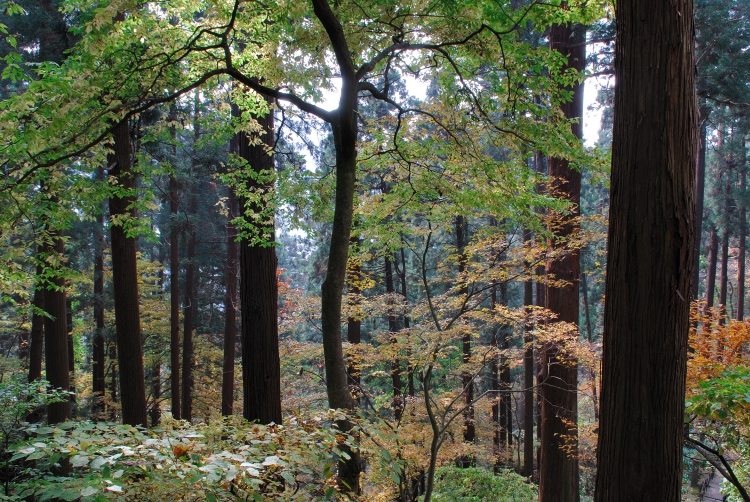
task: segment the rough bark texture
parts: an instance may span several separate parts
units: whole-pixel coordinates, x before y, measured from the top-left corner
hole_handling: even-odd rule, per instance
[[[68,390],[70,385],[69,374],[66,296],[64,289],[64,280],[54,276],[54,271],[50,271],[53,276],[48,279],[48,285],[44,295],[44,310],[51,317],[45,317],[44,322],[46,377],[52,387],[58,389]],[[65,421],[71,418],[71,404],[69,400],[49,405],[47,419],[50,424],[54,424]],[[47,256],[64,254],[64,244],[61,231],[49,230],[49,241],[45,242],[43,252]]]
[[[147,414],[142,349],[142,337],[140,324],[136,253],[136,242],[134,237],[128,237],[122,224],[111,224],[112,267],[117,349],[120,378],[120,393],[123,423],[131,425],[147,425]],[[114,151],[109,157],[110,177],[117,180],[118,188],[127,192],[112,195],[109,200],[110,215],[113,220],[126,218],[133,215],[133,211],[128,207],[134,202],[135,179],[130,160],[130,135],[127,121],[122,121],[112,128],[114,143]]]
[[[180,303],[179,272],[180,268],[179,257],[179,234],[177,228],[172,227],[170,231],[170,364],[171,408],[173,417],[178,420],[182,417],[181,411],[180,388]],[[178,193],[176,181],[173,176],[170,180],[170,217],[173,224],[175,223],[178,211]]]
[[[693,0],[662,2],[631,0],[616,4],[617,32],[610,219],[603,346],[601,413],[595,500],[599,502],[647,500],[679,502],[681,494],[684,403],[689,318],[690,280],[692,270],[695,234],[694,184],[697,148],[697,113],[695,86]]]
[[[546,345],[542,351],[543,382],[541,387],[542,401],[542,423],[540,467],[539,500],[543,502],[577,502],[579,498],[579,473],[576,455],[577,437],[577,392],[578,376],[577,363],[555,345]],[[572,323],[577,327],[579,319],[579,294],[580,258],[577,250],[547,264],[547,274],[568,284],[563,287],[547,287],[547,307],[558,316],[557,321]],[[570,168],[566,160],[549,157],[548,162],[549,175],[554,179],[556,191],[566,200],[574,205],[570,214],[563,217],[559,227],[554,230],[555,234],[565,238],[573,234],[578,226],[576,218],[580,213],[581,173]],[[581,72],[585,65],[585,31],[583,27],[567,25],[554,25],[550,30],[550,47],[567,57],[567,67]],[[573,92],[571,101],[562,105],[562,111],[568,119],[578,119],[578,123],[572,125],[572,132],[577,138],[582,138],[583,104],[583,84],[569,88]],[[565,451],[566,444],[569,448],[573,444],[572,454]]]
[[[182,367],[182,401],[181,418],[188,421],[192,420],[192,399],[193,377],[192,371],[194,363],[193,338],[193,323],[195,311],[195,264],[196,242],[196,230],[194,225],[188,236],[185,269],[185,299],[183,309],[183,322]],[[197,211],[197,196],[194,186],[191,191],[188,210],[189,218],[195,218]]]
[[[234,190],[230,188],[228,199],[227,246],[225,281],[226,285],[225,302],[224,350],[223,357],[222,390],[222,415],[233,415],[234,382],[235,372],[236,322],[237,288],[238,247],[236,242],[237,230],[232,221],[237,217],[237,198]],[[233,143],[239,141],[234,138]]]
[[[244,399],[243,416],[249,421],[257,420],[262,424],[275,423],[280,424],[282,420],[280,392],[280,365],[278,343],[278,301],[277,258],[274,246],[260,243],[258,237],[272,244],[275,238],[273,216],[264,205],[240,198],[240,209],[247,216],[246,221],[255,221],[253,232],[257,235],[256,242],[244,238],[240,243],[240,267],[241,327]],[[262,196],[272,190],[272,183],[264,180],[274,168],[273,158],[269,151],[274,145],[274,114],[270,112],[264,117],[257,119],[262,129],[259,145],[250,145],[244,134],[239,137],[239,155],[248,162],[250,168],[260,179],[247,178],[246,189]],[[254,220],[249,216],[253,214],[261,215],[260,219]]]

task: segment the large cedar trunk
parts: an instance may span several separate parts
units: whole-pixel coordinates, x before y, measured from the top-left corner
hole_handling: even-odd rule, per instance
[[[685,385],[690,303],[690,288],[695,236],[694,186],[697,148],[697,117],[695,84],[693,1],[687,0],[668,2],[632,0],[616,4],[617,31],[610,217],[603,344],[601,414],[597,456],[596,502],[648,500],[679,501],[681,496]]]
[[[70,385],[69,374],[67,316],[65,287],[64,278],[54,277],[49,280],[47,289],[44,294],[44,310],[49,316],[44,318],[46,377],[52,387],[57,389],[68,390]],[[48,423],[55,424],[71,418],[71,402],[67,399],[61,402],[48,405]],[[64,244],[61,231],[52,230],[48,231],[49,240],[43,245],[43,253],[48,256],[57,255],[63,256],[64,250]]]
[[[134,237],[127,237],[123,226],[112,224],[111,232],[112,267],[117,350],[120,379],[120,394],[123,424],[147,426],[147,415],[139,307],[139,297],[137,277],[136,242]],[[113,126],[114,152],[109,155],[110,177],[116,179],[119,188],[128,192],[120,196],[113,194],[109,200],[110,215],[113,220],[133,215],[134,211],[130,207],[135,201],[135,176],[131,167],[130,136],[127,120]]]
[[[188,421],[192,420],[192,400],[194,356],[193,352],[193,322],[196,308],[194,295],[195,285],[196,230],[193,225],[188,237],[185,270],[185,299],[183,311],[184,326],[183,330],[182,377],[182,401],[181,418]],[[195,186],[191,190],[188,212],[190,218],[195,218],[197,211],[197,197]]]
[[[240,198],[240,210],[246,217],[246,222],[254,222],[255,242],[244,238],[240,243],[240,280],[241,328],[244,400],[243,416],[250,421],[256,420],[263,424],[274,423],[280,424],[282,420],[280,390],[280,365],[278,343],[278,299],[277,258],[275,248],[271,243],[275,240],[273,217],[266,206]],[[239,136],[239,154],[248,164],[257,177],[247,177],[246,190],[262,195],[274,189],[270,179],[274,170],[273,156],[270,151],[274,144],[274,113],[270,111],[266,116],[257,118],[262,131],[259,144],[251,146],[245,134]],[[250,218],[254,214],[261,216],[256,220]],[[266,244],[260,243],[261,238]]]
[[[579,474],[576,450],[577,446],[577,392],[578,376],[577,363],[556,345],[546,345],[541,355],[545,375],[541,389],[542,397],[542,425],[540,467],[539,501],[571,502],[579,500]],[[579,314],[579,288],[580,264],[579,253],[575,250],[548,264],[547,274],[568,284],[563,287],[547,288],[547,307],[557,315],[557,320],[578,326]],[[549,175],[553,178],[556,192],[573,205],[571,212],[564,216],[555,234],[563,238],[573,235],[578,226],[581,182],[581,172],[571,168],[566,160],[550,157],[548,161]],[[550,47],[567,57],[567,67],[581,73],[585,66],[585,30],[582,26],[554,25],[550,30]],[[572,132],[577,138],[582,138],[583,102],[583,84],[571,86],[572,101],[560,106],[567,119],[578,119],[578,123],[572,124]]]
[[[236,240],[237,236],[236,226],[231,222],[237,217],[237,198],[234,190],[230,188],[228,199],[227,246],[225,281],[226,285],[225,298],[225,317],[222,385],[222,400],[221,411],[222,415],[233,415],[235,361],[236,327],[237,283],[238,249]],[[235,138],[232,142],[234,146],[238,140]]]

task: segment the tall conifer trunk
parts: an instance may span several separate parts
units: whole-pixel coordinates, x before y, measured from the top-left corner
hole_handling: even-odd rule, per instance
[[[123,423],[131,425],[147,425],[147,416],[139,307],[139,298],[137,277],[136,244],[134,237],[128,237],[122,224],[111,224],[111,235],[112,265],[117,349],[120,378],[120,393]],[[131,167],[130,133],[127,121],[122,121],[112,128],[114,143],[114,151],[109,155],[110,177],[118,181],[118,189],[126,192],[111,195],[109,201],[110,216],[114,220],[121,220],[134,216],[134,210],[130,207],[135,201],[135,176]]]
[[[524,404],[524,442],[523,446],[524,456],[522,475],[528,477],[533,476],[534,454],[534,414],[535,410],[533,397],[534,375],[534,355],[532,330],[534,326],[527,321],[524,325],[524,342],[525,346],[524,355],[524,390],[523,394]],[[524,295],[523,299],[527,314],[533,305],[533,282],[529,277],[524,283]],[[523,233],[523,242],[527,246],[532,244],[532,232],[526,228]]]
[[[471,372],[465,369],[462,374],[462,383],[464,395],[464,408],[463,416],[464,420],[463,433],[463,439],[465,443],[473,443],[475,439],[475,431],[473,401],[474,397],[474,386]],[[466,235],[465,221],[464,216],[460,215],[455,218],[455,226],[456,248],[458,256],[458,280],[461,284],[458,294],[462,296],[468,293],[465,274],[466,270],[466,259],[465,255]],[[462,338],[462,352],[463,364],[469,364],[471,356],[471,334],[465,333]],[[459,466],[468,467],[473,464],[473,459],[464,457],[459,460]]]
[[[548,344],[541,353],[544,378],[541,389],[542,397],[542,424],[539,495],[540,502],[577,502],[579,498],[579,474],[577,456],[577,363],[557,346]],[[579,319],[579,294],[580,260],[578,251],[574,249],[561,258],[550,262],[546,271],[557,280],[566,280],[567,286],[547,288],[547,307],[558,316],[556,320],[571,323],[577,327]],[[571,213],[563,218],[563,222],[555,233],[563,238],[573,236],[579,224],[576,219],[580,214],[581,173],[570,167],[566,160],[550,157],[548,161],[549,173],[562,197],[573,205]],[[581,73],[585,66],[585,31],[582,26],[562,25],[553,25],[550,30],[550,47],[567,57],[567,68]],[[577,84],[568,89],[572,92],[572,101],[560,105],[567,119],[578,119],[577,123],[572,124],[572,132],[578,138],[582,138],[583,104],[583,84]]]
[[[241,328],[244,400],[243,416],[249,420],[257,420],[261,423],[281,423],[280,366],[278,343],[278,295],[277,258],[275,248],[272,244],[275,239],[273,215],[262,202],[255,202],[243,197],[240,201],[240,210],[254,226],[253,231],[255,240],[243,239],[240,243],[240,266]],[[247,162],[252,175],[247,177],[245,189],[263,198],[273,189],[274,165],[272,151],[274,144],[274,123],[273,110],[263,117],[256,117],[262,131],[259,144],[250,144],[246,135],[241,134],[239,138],[239,155]],[[258,219],[250,218],[252,214],[259,215]]]
[[[170,207],[170,271],[170,376],[171,408],[173,419],[181,420],[180,357],[180,299],[179,276],[180,267],[179,256],[179,232],[177,225],[179,192],[176,178],[172,174],[170,181],[169,203]],[[170,133],[173,141],[172,152],[172,163],[177,162],[176,128],[170,127]],[[169,114],[170,121],[174,122],[177,118],[177,111],[176,106],[172,104]]]
[[[737,295],[737,304],[736,319],[740,321],[744,320],[745,275],[746,241],[747,224],[746,220],[747,216],[746,208],[744,204],[740,204],[739,225],[739,239],[738,262]],[[746,175],[745,168],[743,165],[740,177],[740,191],[744,196],[746,188]]]
[[[29,356],[29,383],[41,379],[44,339],[44,318],[39,311],[44,311],[44,287],[40,282],[40,278],[42,274],[42,269],[41,265],[37,265],[36,282],[32,302],[33,310],[31,316],[32,321],[31,326]],[[40,246],[38,252],[42,253],[44,249]]]
[[[104,249],[105,245],[104,230],[104,207],[97,216],[97,221],[95,233],[94,285],[94,306],[95,332],[92,351],[92,363],[93,391],[96,400],[92,408],[92,414],[97,418],[101,419],[104,412],[104,395],[106,391],[105,374],[104,301]],[[97,172],[97,178],[100,182],[104,182],[104,170],[100,168]]]
[[[225,283],[226,283],[225,302],[224,350],[223,359],[222,390],[222,415],[229,415],[233,414],[235,364],[236,328],[237,284],[238,250],[236,239],[237,231],[233,221],[237,216],[237,198],[234,190],[230,187],[228,196],[227,245]],[[236,137],[232,142],[236,152],[237,141]]]
[[[709,309],[714,306],[716,275],[718,256],[718,236],[715,226],[711,227],[709,242],[708,267],[707,275],[706,298],[706,308]]]
[[[697,149],[697,107],[695,91],[694,20],[693,1],[655,2],[648,0],[630,0],[616,3],[615,91],[610,214],[605,297],[600,424],[597,453],[596,502],[680,501],[682,483],[685,386],[690,306],[690,286],[695,238],[694,186]]]
[[[393,263],[390,253],[385,256],[385,274],[386,292],[388,296],[388,302],[389,306],[388,315],[388,327],[392,345],[397,343],[396,334],[398,331],[398,327],[395,314],[393,310],[393,296],[395,292],[393,276]],[[399,360],[396,354],[391,363],[391,377],[393,389],[393,405],[395,420],[400,421],[403,410],[402,385],[400,366]]]
[[[706,119],[702,112],[700,120],[699,147],[695,180],[696,233],[696,240],[694,253],[693,272],[691,283],[691,299],[698,299],[699,293],[699,282],[701,242],[703,223],[704,196],[706,161],[706,146],[707,132]]]
[[[68,390],[70,385],[69,374],[67,318],[65,286],[64,279],[52,276],[49,280],[49,285],[44,295],[44,309],[49,317],[44,317],[44,322],[46,377],[52,387],[57,389]],[[49,404],[47,419],[51,425],[71,419],[71,401],[66,399],[61,402]],[[48,230],[48,239],[43,245],[43,253],[47,256],[57,255],[62,256],[64,252],[64,244],[62,232],[55,230]],[[56,275],[58,271],[51,271]]]
[[[192,421],[192,399],[194,355],[193,344],[194,316],[196,308],[194,293],[195,289],[195,268],[196,234],[195,222],[191,222],[192,227],[188,236],[185,269],[185,301],[183,311],[183,317],[184,325],[183,330],[182,387],[181,418],[188,421]],[[192,186],[188,211],[189,218],[193,219],[197,217],[197,199],[196,188]]]
[[[719,280],[719,307],[727,308],[728,278],[729,252],[729,229],[728,227],[724,229],[722,238],[721,251],[721,264]],[[725,324],[726,312],[719,318],[719,325]]]

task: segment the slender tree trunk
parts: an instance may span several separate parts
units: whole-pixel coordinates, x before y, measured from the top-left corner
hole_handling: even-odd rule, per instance
[[[593,344],[593,335],[589,307],[588,292],[587,281],[585,272],[581,271],[581,287],[583,295],[584,308],[585,312],[585,320],[587,332],[587,337],[589,344]],[[596,373],[592,367],[589,373],[590,373],[592,392],[592,400],[595,422],[599,422],[599,406],[597,394],[597,390]]]
[[[473,443],[475,439],[475,431],[473,403],[474,397],[474,386],[471,372],[465,369],[462,374],[462,384],[464,391],[464,405],[465,407],[463,415],[464,420],[463,435],[463,439],[465,443]],[[459,295],[467,295],[467,291],[465,274],[466,270],[466,260],[464,252],[466,243],[466,231],[465,218],[460,215],[455,218],[456,249],[458,254],[458,280],[462,285],[459,291]],[[471,338],[469,333],[463,335],[462,340],[462,356],[464,364],[469,364],[471,356]],[[474,464],[473,459],[464,457],[459,460],[459,465],[463,467],[468,467]]]
[[[222,382],[222,415],[233,415],[234,382],[235,367],[236,325],[237,283],[238,251],[237,239],[237,229],[232,222],[237,216],[237,198],[234,190],[230,187],[228,199],[227,246],[225,281],[226,281],[225,306],[224,351]],[[239,141],[234,138],[233,143]]]
[[[117,354],[116,340],[114,344],[110,342],[109,346],[110,372],[110,401],[113,403],[117,403],[119,399],[118,396],[118,377]],[[109,412],[109,417],[110,421],[116,421],[117,417],[114,405]]]
[[[726,309],[727,303],[728,278],[729,250],[729,229],[725,228],[722,239],[722,248],[721,265],[719,281],[720,283],[719,302],[719,306]],[[726,313],[725,311],[719,319],[719,325],[723,325],[725,321]]]
[[[744,319],[745,276],[746,235],[747,229],[747,213],[745,205],[740,203],[739,226],[739,240],[738,263],[737,296],[737,306],[736,319],[740,321]],[[740,190],[744,197],[746,187],[746,174],[743,166],[740,176]]]
[[[52,387],[57,389],[68,390],[70,386],[68,355],[68,341],[66,299],[64,279],[60,277],[54,277],[49,280],[47,289],[44,295],[44,310],[51,317],[45,317],[44,322],[46,377]],[[47,420],[51,425],[71,419],[71,402],[67,399],[61,402],[48,405],[48,411]],[[64,244],[62,232],[54,230],[48,231],[49,240],[43,245],[43,253],[47,256],[57,255],[62,256],[64,252]]]
[[[92,360],[93,393],[95,397],[95,402],[92,408],[92,414],[95,419],[101,419],[104,412],[104,395],[106,391],[105,374],[104,303],[104,249],[105,245],[104,228],[104,207],[97,216],[97,223],[95,233],[94,285],[94,316],[96,328],[93,341]],[[97,177],[100,182],[104,182],[104,170],[100,168],[97,172]]]
[[[173,176],[170,180],[170,217],[172,224],[170,231],[170,376],[171,398],[171,410],[174,419],[178,420],[182,418],[181,410],[180,367],[180,303],[179,272],[180,268],[179,255],[179,233],[176,227],[176,220],[178,213],[178,193],[176,180]]]
[[[122,224],[112,224],[111,229],[111,240],[113,283],[118,364],[121,377],[120,388],[123,423],[131,425],[147,425],[147,416],[139,307],[138,278],[136,255],[136,242],[134,237],[128,237]],[[119,220],[134,215],[134,210],[130,207],[135,201],[135,176],[132,169],[130,157],[130,135],[127,121],[122,121],[113,127],[114,151],[109,157],[110,170],[109,176],[117,180],[118,188],[128,192],[121,195],[112,195],[109,200],[110,215],[113,220]]]
[[[559,346],[547,344],[541,354],[545,377],[542,387],[542,427],[540,467],[539,501],[577,502],[579,498],[579,474],[577,456],[577,397],[578,375],[577,362]],[[560,321],[579,325],[579,300],[578,283],[580,275],[580,258],[577,250],[572,250],[563,257],[548,264],[547,272],[556,279],[567,281],[566,287],[547,288],[547,305]],[[572,236],[578,227],[581,181],[581,173],[571,168],[566,160],[549,157],[548,161],[550,174],[565,199],[574,205],[570,214],[564,217],[562,224],[555,233],[563,239]],[[554,25],[550,30],[550,47],[568,57],[567,67],[581,73],[585,66],[585,30],[582,26]],[[583,84],[578,84],[569,88],[573,93],[571,102],[562,104],[563,112],[568,119],[578,119],[578,123],[572,124],[572,132],[577,138],[582,138],[583,104]]]
[[[502,431],[500,409],[501,394],[498,362],[500,357],[493,355],[490,364],[490,388],[492,392],[491,418],[493,431],[493,446],[492,450],[494,461],[494,472],[498,473],[502,463],[500,457],[501,453],[502,435]],[[493,325],[492,331],[491,345],[493,349],[499,348],[498,339],[498,329]],[[491,290],[491,310],[494,311],[497,303],[496,292],[496,284],[493,283]]]
[[[408,300],[406,274],[407,263],[405,257],[405,251],[403,247],[400,248],[401,269],[398,273],[401,285],[401,293],[403,297],[404,311],[403,319],[404,329],[408,330],[410,327],[410,319],[408,315]],[[414,375],[413,367],[410,360],[407,363],[407,376],[408,394],[411,398],[415,396]],[[407,351],[407,358],[410,359],[411,355],[411,351]]]
[[[392,299],[395,292],[393,277],[393,262],[389,254],[385,256],[385,280],[389,306],[388,319],[389,332],[391,337],[391,344],[397,344],[396,334],[398,331],[398,327],[395,314],[393,311],[393,303]],[[393,389],[393,402],[395,420],[400,421],[403,410],[402,385],[400,367],[398,356],[396,354],[391,363],[391,377]]]
[[[706,161],[706,145],[707,133],[706,118],[701,116],[700,121],[699,146],[695,182],[695,194],[696,238],[694,254],[693,273],[691,280],[691,299],[698,299],[699,295],[699,282],[701,242],[703,224],[704,196]]]
[[[181,418],[188,421],[192,421],[192,399],[194,358],[193,343],[194,316],[196,308],[194,293],[195,289],[195,268],[196,234],[195,222],[193,220],[191,229],[188,236],[185,269],[185,299],[183,311],[183,319],[184,323],[183,332],[182,387]],[[197,197],[196,188],[192,186],[188,211],[189,218],[193,219],[197,217]]]
[[[278,343],[278,296],[277,259],[275,247],[269,244],[274,242],[275,238],[272,213],[267,206],[240,198],[240,209],[248,222],[254,221],[254,239],[243,239],[240,244],[240,266],[241,326],[244,402],[243,415],[248,421],[257,420],[261,423],[281,423],[280,365]],[[265,117],[257,118],[262,130],[260,145],[250,145],[244,133],[239,138],[239,154],[249,165],[256,177],[247,179],[246,190],[262,195],[273,191],[274,161],[270,151],[274,144],[274,121],[273,112],[269,112]],[[260,215],[259,220],[253,220],[250,215]]]
[[[601,414],[597,453],[596,502],[677,501],[681,498],[685,384],[689,324],[690,292],[695,235],[694,176],[697,151],[697,115],[695,91],[694,34],[694,13],[692,0],[676,0],[672,3],[632,0],[616,3],[617,37],[615,60],[615,88],[610,217],[603,344]]]
[[[525,346],[524,355],[524,391],[523,395],[524,401],[524,462],[522,472],[523,476],[529,477],[533,476],[534,440],[534,402],[533,398],[534,374],[534,355],[532,330],[533,326],[529,321],[524,324],[524,342]],[[524,305],[528,313],[533,304],[533,285],[532,281],[529,277],[524,283]],[[532,241],[532,234],[530,230],[524,229],[523,238],[525,245],[531,245]]]
[[[350,264],[347,281],[349,295],[350,293],[349,306],[356,308],[359,304],[359,296],[361,292],[359,285],[362,272],[360,262]],[[349,317],[347,320],[347,341],[351,344],[357,344],[361,343],[361,321],[358,317]],[[358,386],[360,382],[360,376],[358,367],[354,363],[350,361],[347,367],[348,380],[350,387],[350,392],[357,396],[359,392]],[[359,246],[359,239],[352,237],[351,247],[355,248]]]
[[[503,324],[500,328],[500,347],[503,351],[503,355],[500,359],[500,386],[501,390],[500,407],[500,423],[502,428],[501,439],[503,447],[512,446],[512,418],[511,396],[510,394],[511,386],[509,360],[507,355],[509,351],[510,326]],[[500,292],[500,303],[505,306],[508,307],[507,288],[507,282],[501,282],[499,286]]]
[[[718,238],[716,229],[713,225],[710,232],[709,245],[708,264],[706,294],[706,308],[709,309],[714,306],[715,290],[716,275],[718,252]]]
[[[69,377],[70,385],[71,417],[75,414],[76,397],[75,376],[75,361],[74,342],[72,333],[73,329],[72,299],[66,297],[66,323],[67,341],[68,361]]]
[[[34,294],[32,301],[33,310],[31,316],[31,327],[29,357],[29,383],[41,379],[44,339],[44,317],[38,312],[44,309],[44,287],[39,282],[42,272],[42,267],[38,264]],[[43,248],[40,245],[39,252],[43,252]]]

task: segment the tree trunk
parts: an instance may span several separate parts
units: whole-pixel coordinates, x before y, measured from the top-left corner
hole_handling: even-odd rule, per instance
[[[385,258],[385,273],[386,293],[388,296],[389,309],[388,314],[388,326],[392,344],[397,344],[396,334],[398,331],[398,327],[395,314],[393,310],[393,303],[392,299],[395,292],[393,277],[393,262],[389,253]],[[391,364],[391,377],[393,389],[393,400],[394,416],[396,421],[400,421],[403,410],[402,385],[400,367],[398,356],[395,354]]]
[[[65,285],[64,279],[52,276],[48,281],[48,287],[44,294],[44,310],[51,317],[45,317],[44,322],[46,377],[52,387],[68,391],[70,386],[69,373],[67,319]],[[71,419],[71,401],[67,399],[61,402],[48,405],[48,421],[51,425]],[[48,234],[49,240],[43,244],[43,254],[47,256],[59,255],[61,258],[65,250],[61,231],[49,230]],[[52,271],[52,274],[56,274],[60,271]]]
[[[616,4],[617,38],[615,61],[615,88],[610,217],[603,344],[601,415],[597,454],[598,466],[595,497],[596,502],[628,502],[636,500],[679,501],[681,496],[685,384],[689,324],[690,290],[695,234],[694,184],[697,148],[697,115],[695,89],[693,1],[677,0],[673,3],[632,0]]]
[[[708,264],[706,294],[706,309],[710,309],[714,306],[715,288],[718,251],[718,238],[716,229],[713,225],[710,232],[709,245]]]
[[[696,232],[693,268],[693,274],[691,280],[691,299],[699,299],[699,282],[701,242],[703,223],[704,197],[706,158],[706,149],[707,129],[705,117],[701,117],[699,139],[699,146],[695,182],[695,202]]]
[[[174,177],[170,178],[170,220],[173,225],[170,229],[170,367],[171,409],[174,420],[180,420],[182,416],[181,412],[180,365],[180,303],[179,272],[180,268],[179,257],[179,233],[176,227],[176,220],[178,213],[178,196],[177,183]]]
[[[401,293],[403,297],[404,311],[403,319],[404,329],[408,330],[410,327],[410,319],[408,315],[408,300],[406,274],[406,269],[407,265],[405,257],[405,251],[403,247],[400,248],[401,266],[401,270],[397,271],[400,279],[401,287]],[[410,360],[407,363],[407,374],[408,394],[411,398],[415,396],[414,376],[413,367]],[[411,358],[411,353],[409,349],[407,352],[407,358]]]
[[[278,297],[277,258],[275,248],[272,244],[275,239],[272,213],[265,204],[249,201],[243,197],[240,201],[240,210],[248,222],[253,222],[253,238],[242,240],[240,244],[240,263],[241,329],[244,401],[243,416],[249,421],[258,420],[261,424],[281,423],[280,366],[278,343]],[[239,136],[239,155],[247,161],[255,176],[247,179],[245,188],[250,192],[262,196],[273,190],[274,161],[271,153],[274,143],[274,118],[272,110],[264,117],[256,118],[262,130],[260,145],[250,145],[245,134]],[[250,215],[258,215],[259,219],[253,220]]]
[[[491,419],[493,431],[493,447],[492,449],[494,469],[495,473],[499,472],[502,463],[500,459],[502,439],[500,411],[500,402],[501,400],[499,370],[499,356],[493,355],[490,361],[490,387],[492,393]],[[493,349],[499,348],[497,335],[499,330],[493,325],[492,330],[491,345]],[[491,311],[494,311],[496,306],[496,284],[493,283],[491,290]]]
[[[523,446],[524,452],[524,462],[522,472],[523,476],[530,477],[533,475],[534,439],[534,402],[533,398],[534,374],[534,352],[533,345],[532,324],[528,322],[524,324],[524,342],[525,346],[524,355],[524,390],[523,394],[524,402],[524,442]],[[529,314],[529,308],[533,306],[533,284],[530,278],[524,281],[524,304]],[[532,245],[532,234],[530,230],[524,229],[523,238],[525,245]]]
[[[464,405],[465,407],[463,415],[464,420],[463,435],[463,439],[465,443],[473,443],[475,439],[475,431],[473,401],[474,399],[474,386],[471,372],[465,369],[462,374],[462,384],[464,391]],[[465,274],[466,270],[466,258],[464,253],[466,242],[466,232],[464,216],[460,215],[455,218],[456,249],[458,256],[458,281],[462,284],[458,294],[462,296],[468,293]],[[464,364],[469,364],[471,356],[471,335],[467,333],[462,336],[462,356]],[[473,465],[473,459],[466,457],[459,460],[459,464],[464,467],[468,467]]]
[[[233,415],[233,410],[235,363],[236,327],[237,283],[238,249],[236,240],[238,231],[232,222],[237,216],[237,198],[234,190],[229,187],[228,206],[227,237],[227,247],[225,280],[226,284],[225,303],[224,348],[222,383],[222,415]],[[235,138],[233,144],[239,140]]]
[[[116,343],[110,343],[109,345],[110,373],[110,399],[112,403],[117,403],[119,399],[118,396],[118,381],[117,358],[117,348]],[[116,421],[117,417],[115,407],[110,407],[109,416],[110,421]]]
[[[736,319],[740,321],[744,320],[745,273],[746,236],[747,229],[747,225],[746,221],[747,215],[745,204],[740,203],[739,228],[738,274],[737,285],[737,306]],[[744,197],[746,186],[746,177],[745,168],[743,167],[740,176],[740,190]]]
[[[361,278],[362,271],[360,262],[351,263],[348,273],[348,292],[350,296],[349,305],[356,308],[359,304],[359,296],[361,292],[359,285]],[[347,341],[351,344],[357,344],[361,343],[361,320],[357,317],[349,317],[347,320]],[[359,395],[359,391],[360,375],[357,366],[350,361],[347,367],[347,373],[351,394]],[[359,240],[356,238],[351,238],[351,247],[355,248],[359,246]]]
[[[138,278],[136,255],[136,242],[134,237],[128,237],[122,224],[111,224],[112,267],[118,364],[121,378],[120,389],[123,423],[131,425],[147,425],[147,416],[139,307]],[[119,195],[114,194],[109,198],[110,216],[115,221],[134,216],[134,210],[129,207],[135,202],[135,179],[130,160],[130,135],[127,121],[122,121],[113,127],[114,151],[109,155],[110,177],[117,180],[118,188],[127,192]]]
[[[97,221],[95,233],[94,285],[94,305],[95,333],[93,341],[92,360],[93,393],[96,401],[92,407],[92,416],[100,421],[105,410],[104,403],[104,396],[106,391],[105,374],[104,303],[104,250],[105,246],[104,227],[104,207],[97,216]],[[97,178],[100,182],[104,182],[104,170],[100,168],[97,172]]]
[[[38,312],[44,309],[44,287],[40,282],[40,278],[42,274],[42,269],[41,265],[37,265],[37,270],[34,294],[32,301],[33,310],[31,316],[32,321],[31,326],[29,356],[29,383],[41,379],[44,339],[44,317]],[[45,252],[40,245],[39,252]]]
[[[719,301],[719,307],[724,309],[722,314],[719,319],[719,325],[723,325],[725,323],[727,302],[728,278],[729,250],[729,229],[727,226],[724,230],[722,240],[722,250],[720,276],[719,280],[720,284]]]
[[[191,221],[192,227],[188,236],[185,269],[185,298],[183,310],[183,330],[182,387],[181,418],[188,421],[192,421],[192,400],[194,356],[193,345],[193,324],[196,304],[194,296],[195,284],[195,268],[196,234],[195,221]],[[196,188],[192,186],[188,211],[189,218],[193,219],[197,217],[197,199]]]
[[[576,361],[557,346],[546,345],[541,355],[545,376],[541,389],[542,397],[542,426],[539,495],[539,501],[574,502],[579,501],[579,474],[577,456],[577,399],[578,373]],[[566,287],[547,288],[547,306],[557,317],[558,321],[572,323],[577,327],[579,319],[579,296],[580,258],[577,250],[572,250],[560,259],[548,263],[547,273],[556,279],[567,281]],[[581,177],[580,172],[571,168],[566,160],[550,157],[548,161],[549,173],[562,196],[574,206],[570,214],[565,216],[555,233],[564,239],[573,235],[579,226]],[[585,66],[585,30],[582,26],[553,25],[550,31],[550,47],[568,58],[566,68],[582,72]],[[572,132],[577,138],[582,138],[583,102],[583,84],[577,84],[568,89],[572,91],[572,101],[562,105],[562,110],[567,119],[578,119],[578,123],[572,124]],[[565,446],[573,450],[565,452]]]
[[[593,344],[593,335],[589,307],[588,292],[587,281],[585,272],[581,271],[581,287],[583,295],[583,299],[585,314],[585,320],[587,333],[587,337],[589,344]],[[592,391],[592,400],[595,422],[599,422],[599,406],[597,394],[596,372],[591,367],[590,372]]]

